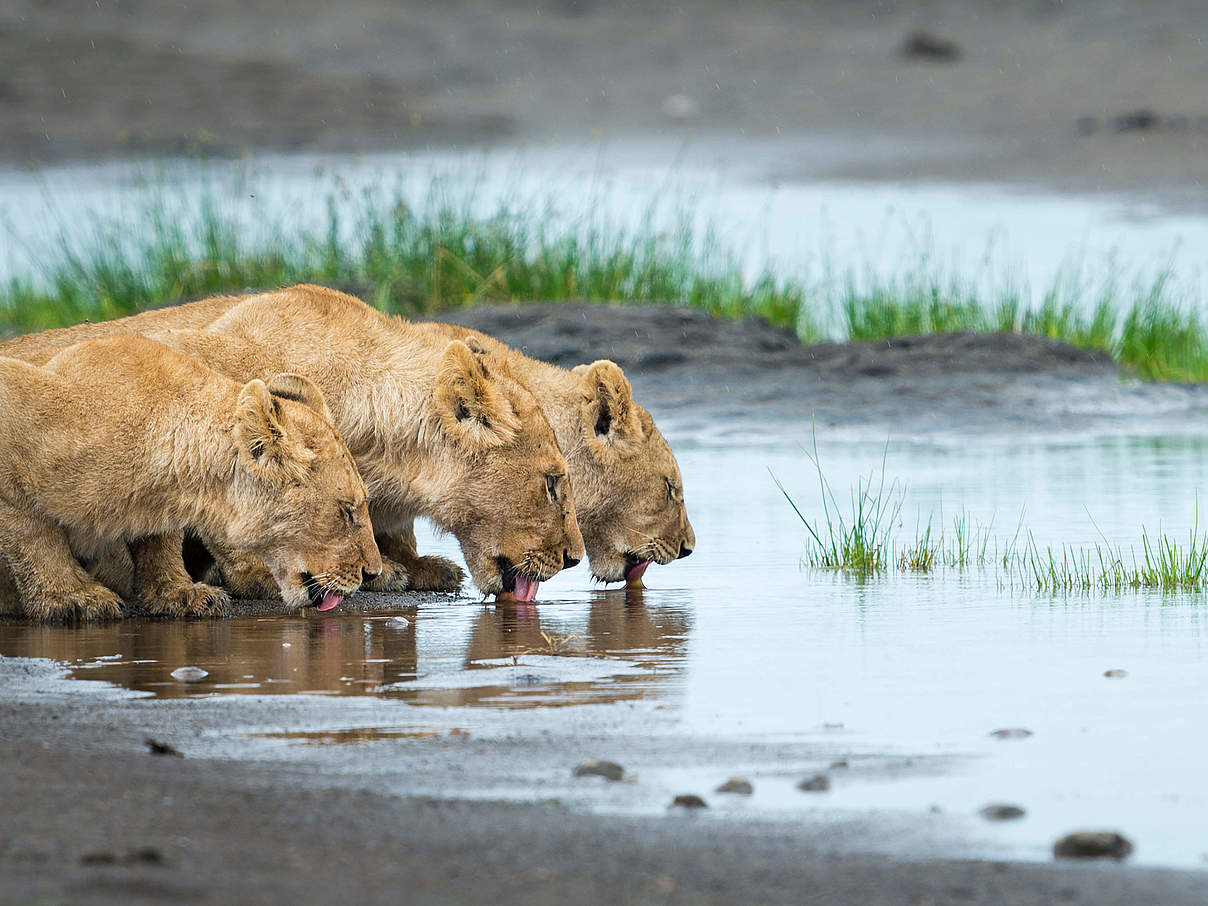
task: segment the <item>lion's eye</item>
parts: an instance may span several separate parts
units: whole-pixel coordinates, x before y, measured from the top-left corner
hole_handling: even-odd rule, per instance
[[[667,490],[668,499],[673,502],[677,501],[682,492],[680,488],[668,478],[665,479]]]
[[[557,475],[547,475],[545,477],[547,492],[551,500],[556,501],[558,498],[558,483],[561,476]]]
[[[347,523],[351,526],[356,526],[356,512],[355,508],[349,505],[345,505],[343,508],[343,513]]]

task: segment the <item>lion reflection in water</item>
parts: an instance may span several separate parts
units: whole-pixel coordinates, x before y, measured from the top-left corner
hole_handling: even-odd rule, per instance
[[[0,623],[0,655],[47,658],[72,665],[75,678],[105,681],[169,699],[213,692],[256,693],[323,692],[356,695],[373,694],[379,687],[399,683],[392,692],[414,704],[471,706],[510,692],[495,686],[461,689],[406,689],[420,671],[419,636],[426,622],[422,614],[410,614],[406,628],[387,627],[384,617],[282,618],[192,622],[150,620],[74,627],[20,623]],[[597,591],[586,618],[554,619],[558,611],[539,612],[534,606],[484,608],[473,621],[463,660],[465,666],[532,655],[616,657],[639,662],[656,660],[665,668],[681,661],[691,619],[679,609],[646,608],[643,591]],[[541,689],[543,705],[564,695],[566,704],[574,703],[584,683],[553,683]],[[209,672],[201,682],[186,683],[171,679],[170,672],[179,666],[197,666]],[[601,698],[597,682],[593,701],[639,697],[640,691],[619,681]],[[513,704],[526,704],[523,694]]]

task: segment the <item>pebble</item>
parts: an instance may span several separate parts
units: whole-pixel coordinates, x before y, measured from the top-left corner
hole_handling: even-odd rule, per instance
[[[1028,738],[1033,735],[1033,731],[1023,728],[1003,728],[992,731],[989,735],[992,737],[1003,740],[1020,739]]]
[[[675,797],[670,806],[672,809],[677,807],[689,809],[708,808],[707,803],[699,796],[695,794],[682,794]]]
[[[1111,832],[1079,831],[1067,835],[1054,842],[1053,853],[1055,858],[1080,859],[1109,858],[1120,860],[1130,855],[1133,850],[1133,844],[1119,833]]]
[[[148,738],[144,741],[151,755],[160,756],[183,757],[183,753],[170,744],[152,738]]]
[[[624,769],[617,763],[605,760],[590,760],[582,763],[576,767],[574,773],[575,777],[592,776],[599,776],[613,782],[620,781],[624,775]]]
[[[826,791],[830,789],[830,779],[825,775],[819,774],[802,780],[798,785],[798,789],[803,791],[812,792]]]
[[[962,47],[953,40],[925,30],[917,30],[906,36],[899,49],[900,56],[909,59],[925,59],[937,61],[957,61],[962,55]]]
[[[1128,676],[1127,670],[1121,669],[1109,669],[1104,672],[1104,677],[1109,678],[1124,678]]]
[[[1025,817],[1026,811],[1022,808],[1013,804],[991,803],[980,809],[979,814],[988,821],[1006,821]]]
[[[753,792],[753,785],[744,778],[735,777],[728,780],[717,788],[714,792],[744,795],[751,795]]]
[[[388,618],[385,622],[385,626],[390,629],[405,629],[410,625],[410,621],[404,617],[398,616]]]
[[[207,671],[198,667],[188,666],[175,669],[170,673],[171,677],[179,681],[191,683],[200,681],[209,675]]]

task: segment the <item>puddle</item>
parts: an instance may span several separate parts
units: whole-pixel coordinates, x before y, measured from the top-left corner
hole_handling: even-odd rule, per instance
[[[417,705],[517,707],[609,702],[644,696],[682,668],[684,640],[691,625],[690,614],[673,607],[646,608],[642,591],[595,592],[586,610],[554,602],[537,607],[484,608],[476,604],[446,605],[411,613],[407,627],[397,629],[388,616],[335,615],[322,618],[274,617],[184,622],[143,620],[79,627],[10,623],[0,626],[0,655],[52,658],[67,664],[73,677],[107,682],[162,698],[185,698],[216,694],[312,694],[392,697]]]
[[[1201,710],[1208,677],[1208,595],[1147,593],[1048,595],[1009,583],[993,568],[861,579],[801,567],[805,533],[767,473],[773,471],[806,512],[818,512],[817,475],[793,446],[724,448],[684,442],[678,449],[698,539],[696,555],[650,574],[646,591],[600,590],[581,566],[543,585],[541,606],[494,608],[467,601],[410,608],[406,628],[387,626],[387,616],[342,615],[181,623],[140,621],[76,628],[0,623],[0,655],[55,658],[76,678],[103,681],[163,698],[320,694],[332,698],[321,724],[276,723],[238,726],[243,743],[335,752],[342,744],[382,740],[440,746],[453,730],[466,730],[472,742],[587,733],[594,754],[634,732],[662,740],[633,785],[568,785],[567,800],[605,809],[659,812],[667,790],[706,794],[729,776],[747,776],[756,794],[724,809],[745,815],[810,815],[836,811],[965,816],[985,840],[1020,857],[1045,859],[1054,838],[1081,826],[1119,829],[1136,842],[1139,863],[1200,866],[1208,848],[1199,832],[1208,801],[1196,753],[1208,746]],[[1142,524],[1181,539],[1195,522],[1208,440],[1182,436],[1024,442],[890,443],[886,471],[907,485],[899,529],[909,535],[917,515],[966,513],[1000,538],[1014,533],[1021,518],[1038,543],[1136,543]],[[885,441],[822,444],[823,465],[841,503],[858,478],[880,469]],[[808,766],[776,755],[779,746],[807,744],[824,753],[809,772],[848,759],[826,793],[810,796],[795,789]],[[942,760],[943,770],[861,769],[895,752]],[[505,788],[488,787],[481,795],[531,795],[552,783],[548,776],[518,780],[513,765]],[[1027,815],[1012,822],[983,822],[977,811],[994,801],[1019,805]],[[455,554],[451,541],[426,535],[423,549]],[[724,754],[749,744],[764,754],[757,763]],[[197,683],[170,678],[182,666],[208,671]],[[1032,736],[1001,739],[990,734],[1002,728],[1027,728]]]

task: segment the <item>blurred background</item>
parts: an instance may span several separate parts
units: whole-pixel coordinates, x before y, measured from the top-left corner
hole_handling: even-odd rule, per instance
[[[1056,0],[953,2],[683,2],[446,2],[169,0],[6,0],[0,13],[0,156],[19,166],[130,155],[197,154],[235,156],[266,149],[357,152],[518,141],[537,143],[700,134],[725,137],[826,136],[828,149],[783,162],[788,171],[847,178],[1011,180],[1081,190],[1136,190],[1199,206],[1208,169],[1207,7],[1192,0],[1063,2]]]

